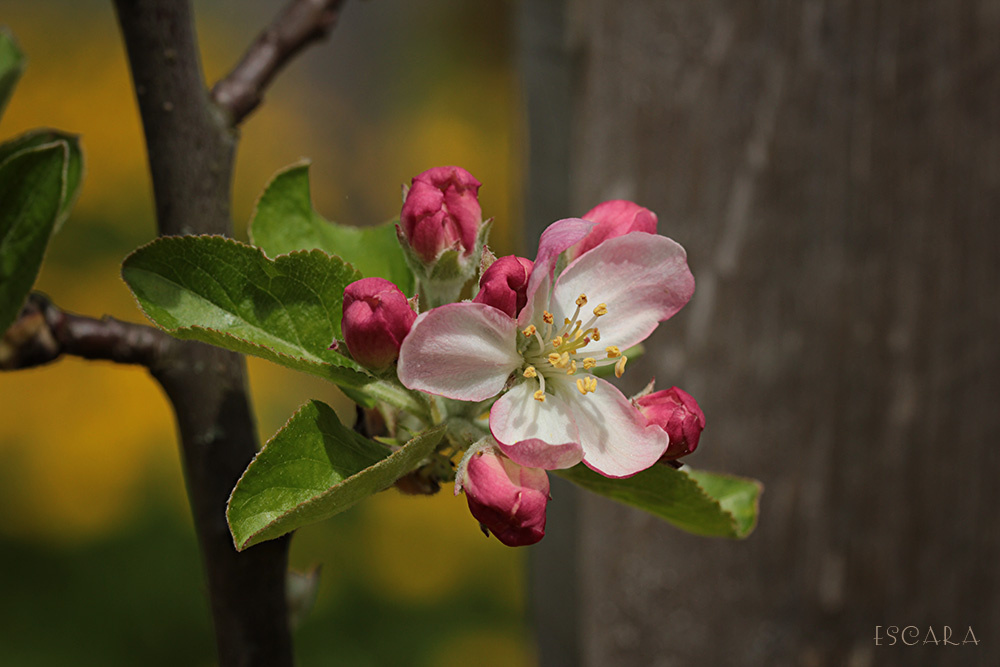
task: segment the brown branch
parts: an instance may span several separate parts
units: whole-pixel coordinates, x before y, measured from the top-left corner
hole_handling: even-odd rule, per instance
[[[17,319],[0,341],[0,370],[13,370],[33,367],[49,363],[66,354],[94,360],[105,360],[126,364],[135,364],[153,368],[166,356],[175,340],[160,330],[147,326],[124,322],[107,316],[98,319],[72,314],[61,310],[42,294],[37,292],[31,294]]]
[[[233,70],[212,88],[212,97],[216,104],[228,112],[231,124],[235,127],[260,104],[265,90],[279,70],[309,44],[326,38],[336,25],[343,0],[291,0],[259,35]]]
[[[199,343],[177,341],[152,370],[172,404],[177,424],[190,504],[204,564],[220,667],[292,667],[293,659],[285,589],[289,537],[271,541],[240,553],[235,550],[225,517],[226,503],[233,487],[258,449],[254,420],[247,395],[245,362],[242,356]],[[230,198],[236,138],[229,121],[222,117],[204,85],[189,0],[114,0],[144,129],[160,234],[231,234]]]

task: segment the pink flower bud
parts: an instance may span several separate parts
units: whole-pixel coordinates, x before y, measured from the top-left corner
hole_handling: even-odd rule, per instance
[[[406,297],[396,285],[385,279],[372,277],[356,281],[347,286],[344,291],[342,330],[347,347],[353,359],[365,367],[375,370],[385,369],[396,360],[403,340],[408,333],[416,317]]]
[[[670,440],[668,448],[660,460],[673,460],[694,452],[698,444],[701,433],[706,423],[704,413],[692,396],[677,387],[660,391],[638,398],[635,402],[649,424],[655,424],[667,432]]]
[[[611,200],[599,204],[581,217],[596,224],[593,230],[578,244],[567,252],[570,262],[606,240],[637,231],[655,234],[657,229],[657,216],[651,211],[628,200]]]
[[[468,463],[463,486],[471,514],[506,546],[522,546],[537,543],[544,535],[546,516],[546,507],[549,497],[549,482],[546,472],[542,469],[522,467],[494,449],[488,449],[472,456]]]
[[[428,264],[434,262],[442,251],[456,247],[462,256],[466,256],[475,248],[479,229],[482,223],[482,215],[477,193],[481,183],[467,171],[459,167],[449,166],[432,168],[413,178],[400,215],[400,221],[404,236],[417,255]]]
[[[513,318],[517,317],[527,300],[526,291],[528,282],[534,263],[529,259],[510,255],[498,259],[484,272],[479,281],[480,291],[472,301],[489,305],[504,312]]]

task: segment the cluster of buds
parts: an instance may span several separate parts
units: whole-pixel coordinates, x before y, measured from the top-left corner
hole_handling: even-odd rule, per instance
[[[471,445],[456,472],[456,494],[464,490],[471,513],[485,530],[510,547],[531,544],[543,538],[549,490],[547,470],[584,463],[607,477],[628,477],[660,460],[668,463],[695,451],[706,419],[695,399],[677,387],[628,399],[606,381],[591,374],[596,367],[611,365],[619,377],[625,369],[625,346],[636,344],[689,300],[694,285],[681,247],[656,233],[656,214],[630,201],[618,200],[601,203],[582,217],[553,224],[543,236],[536,261],[512,255],[496,259],[484,249],[489,223],[484,223],[478,197],[479,181],[459,167],[438,167],[416,176],[406,194],[397,231],[417,283],[423,315],[396,285],[378,277],[351,283],[344,292],[342,331],[348,351],[357,362],[383,378],[393,373],[406,388],[475,404],[494,398],[486,437]],[[605,298],[588,305],[588,296],[559,286],[589,283]],[[479,271],[478,290],[470,302],[458,302],[461,290]],[[566,270],[553,282],[558,257],[566,260]],[[606,441],[609,431],[628,444],[612,447]],[[575,311],[564,302],[575,299]],[[617,272],[633,271],[623,279]]]

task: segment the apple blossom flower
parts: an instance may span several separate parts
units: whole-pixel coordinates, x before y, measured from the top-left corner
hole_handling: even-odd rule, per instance
[[[559,255],[585,238],[595,225],[579,218],[556,221],[543,233],[526,292],[526,304],[516,318],[487,304],[468,302],[448,304],[420,314],[400,350],[398,376],[406,387],[459,400],[482,401],[501,394],[490,410],[489,427],[501,450],[520,466],[548,469],[568,468],[580,462],[608,477],[627,477],[654,464],[668,448],[667,433],[651,424],[615,386],[591,373],[597,368],[613,364],[617,376],[623,373],[627,359],[621,352],[647,338],[661,321],[674,315],[691,297],[695,285],[682,247],[666,237],[637,231],[605,241],[568,264],[555,279],[554,273]]]
[[[482,184],[467,171],[459,167],[445,166],[430,169],[413,178],[400,215],[400,222],[404,237],[418,257],[427,264],[435,262],[441,253],[452,248],[457,249],[463,257],[468,256],[476,247],[479,230],[482,225],[482,214],[477,192]]]
[[[611,200],[599,204],[581,217],[596,224],[593,230],[580,242],[568,250],[567,257],[571,260],[576,258],[607,240],[637,231],[655,234],[657,227],[657,216],[651,211],[628,200]]]
[[[697,447],[701,433],[705,426],[705,416],[695,399],[686,392],[677,387],[649,394],[635,399],[636,406],[649,423],[660,427],[668,434],[670,441],[667,451],[663,455],[662,460],[673,460],[693,453]]]
[[[489,305],[501,310],[511,317],[516,317],[528,300],[526,295],[529,278],[534,264],[528,259],[511,255],[497,259],[483,274],[479,281],[480,291],[472,301]]]
[[[504,544],[508,546],[522,546],[537,543],[544,536],[547,503],[549,499],[549,480],[546,472],[540,469],[522,467],[491,447],[475,453],[469,458],[462,483],[470,511],[475,518]]]
[[[410,330],[416,316],[403,292],[393,283],[382,278],[373,277],[357,280],[344,289],[342,331],[348,350],[355,361],[372,370],[381,370],[392,364],[397,358],[403,340]]]

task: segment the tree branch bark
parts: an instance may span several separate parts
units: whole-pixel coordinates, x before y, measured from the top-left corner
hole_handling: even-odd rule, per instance
[[[13,370],[29,368],[49,363],[66,354],[94,360],[101,360],[155,367],[175,343],[175,339],[155,328],[121,321],[107,316],[98,319],[72,314],[61,310],[40,293],[35,292],[30,295],[18,318],[8,330],[0,343],[0,370]]]
[[[224,667],[249,666],[285,667],[293,664],[285,589],[289,538],[275,540],[241,553],[235,551],[224,512],[230,491],[258,449],[254,422],[246,391],[245,362],[241,356],[205,345],[177,341],[151,370],[164,389],[174,409],[191,507],[205,567],[220,664]],[[160,234],[230,234],[230,195],[236,138],[224,113],[213,103],[203,82],[190,4],[185,0],[115,0],[115,7],[126,48],[146,140]]]
[[[232,126],[237,126],[261,103],[264,92],[276,74],[307,45],[327,37],[337,23],[342,0],[291,0],[266,28],[259,35],[233,70],[213,87],[212,96],[217,105],[228,112]]]

